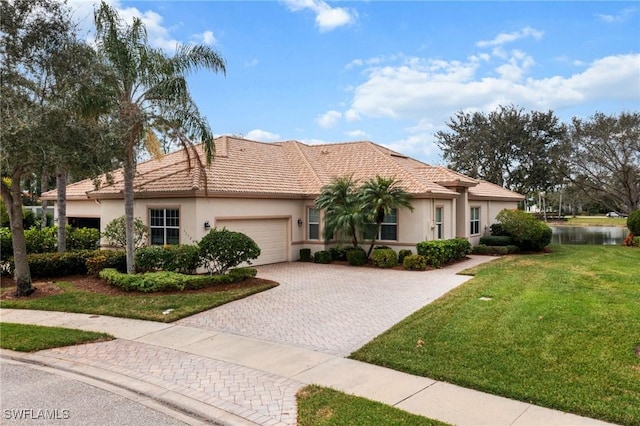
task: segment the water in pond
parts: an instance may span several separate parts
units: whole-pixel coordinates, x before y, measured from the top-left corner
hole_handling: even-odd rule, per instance
[[[599,226],[551,226],[553,231],[552,244],[566,244],[595,245],[621,245],[629,232],[627,228],[623,227]]]

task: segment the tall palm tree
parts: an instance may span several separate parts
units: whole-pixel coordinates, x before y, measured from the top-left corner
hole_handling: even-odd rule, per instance
[[[159,151],[157,134],[165,134],[186,148],[195,140],[203,143],[207,163],[211,162],[215,149],[213,134],[206,119],[201,115],[188,90],[186,76],[189,72],[205,69],[215,72],[226,72],[224,59],[212,48],[202,45],[178,45],[175,54],[169,56],[162,51],[149,46],[145,27],[139,18],[134,18],[132,25],[125,24],[115,10],[103,1],[95,12],[96,37],[98,52],[104,62],[112,68],[113,80],[109,82],[116,90],[115,106],[116,112],[114,119],[120,127],[121,151],[121,160],[124,164],[124,187],[127,245],[126,244],[127,273],[135,273],[133,226],[134,189],[133,184],[136,166],[136,151],[146,145],[152,154]],[[202,161],[197,157],[198,163],[202,166]]]
[[[356,183],[350,176],[334,178],[331,182],[323,187],[319,196],[315,201],[315,205],[317,209],[324,210],[324,224],[323,235],[326,241],[330,239],[336,234],[345,234],[350,236],[354,247],[358,247],[358,237],[364,225],[364,217],[359,200],[357,192]]]
[[[411,201],[411,195],[402,188],[399,181],[392,178],[384,178],[376,175],[376,178],[371,178],[362,185],[359,192],[363,210],[368,211],[368,219],[375,223],[376,227],[369,250],[368,249],[367,258],[371,253],[376,241],[377,236],[380,231],[385,216],[391,213],[393,209],[397,209],[403,207],[413,211],[413,207]]]

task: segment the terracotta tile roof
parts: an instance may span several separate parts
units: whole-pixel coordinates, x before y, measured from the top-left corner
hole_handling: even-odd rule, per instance
[[[210,166],[199,167],[192,152],[190,161],[184,151],[179,151],[138,164],[134,184],[138,196],[226,196],[315,198],[323,186],[338,176],[352,175],[354,179],[361,181],[380,175],[397,179],[407,191],[418,197],[429,197],[456,198],[458,193],[444,186],[464,186],[481,189],[475,193],[480,197],[491,195],[505,197],[515,194],[496,186],[489,187],[476,180],[444,168],[431,166],[368,141],[315,145],[309,145],[295,141],[269,143],[257,142],[223,135],[215,140],[216,154]],[[113,181],[108,183],[105,176],[100,177],[100,187],[96,189],[92,180],[81,181],[67,186],[67,199],[106,198],[121,198],[123,189],[123,174],[120,168],[112,173]],[[55,199],[56,190],[43,194],[44,199]],[[202,145],[191,148],[204,159]]]
[[[493,200],[516,201],[524,200],[525,196],[484,180],[479,180],[479,184],[476,186],[469,189],[469,199],[474,200],[486,200],[490,199]]]

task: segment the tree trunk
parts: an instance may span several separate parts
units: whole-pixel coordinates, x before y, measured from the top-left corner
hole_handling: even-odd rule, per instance
[[[32,286],[30,271],[27,256],[26,239],[25,241],[22,212],[22,195],[20,185],[20,181],[21,173],[17,172],[12,175],[12,182],[10,190],[3,182],[2,187],[2,197],[5,203],[9,217],[12,236],[12,243],[14,255],[14,280],[16,283],[16,296],[30,296],[35,290]]]
[[[133,183],[135,175],[135,157],[133,144],[127,147],[127,153],[124,168],[124,194],[125,202],[126,236],[126,256],[127,274],[135,274],[135,263],[134,216],[134,187]]]
[[[67,238],[66,227],[67,220],[66,213],[66,196],[67,174],[66,172],[58,170],[56,176],[57,198],[58,225],[57,236],[57,248],[58,252],[66,252],[66,242]]]
[[[376,242],[376,238],[380,231],[381,226],[381,222],[377,224],[376,232],[373,237],[372,240],[371,244],[367,253],[367,259],[369,259],[373,249]]]
[[[47,219],[48,219],[47,214],[47,210],[48,204],[47,200],[41,200],[41,230],[48,226]],[[45,172],[41,175],[40,190],[40,195],[48,190],[48,176]]]

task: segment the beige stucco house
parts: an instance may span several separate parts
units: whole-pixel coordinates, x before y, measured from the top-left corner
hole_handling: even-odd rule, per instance
[[[213,227],[242,231],[253,238],[261,248],[262,254],[254,264],[262,264],[298,260],[300,248],[310,248],[313,252],[327,248],[322,238],[322,213],[314,210],[314,201],[323,186],[334,177],[352,175],[354,179],[362,181],[377,175],[396,178],[413,197],[413,212],[403,208],[386,218],[378,242],[397,249],[414,249],[419,241],[463,237],[475,244],[495,220],[496,214],[504,208],[516,208],[523,196],[485,181],[476,180],[442,167],[431,166],[371,142],[355,142],[318,145],[309,145],[295,141],[266,143],[225,136],[216,139],[216,155],[210,167],[199,168],[182,150],[139,164],[135,181],[135,216],[141,218],[151,229],[150,244],[192,243],[199,240]],[[67,213],[70,223],[99,226],[103,230],[110,221],[124,214],[122,170],[116,170],[110,183],[103,176],[97,189],[93,180],[80,181],[67,186]],[[43,198],[55,201],[56,191],[49,191]]]

